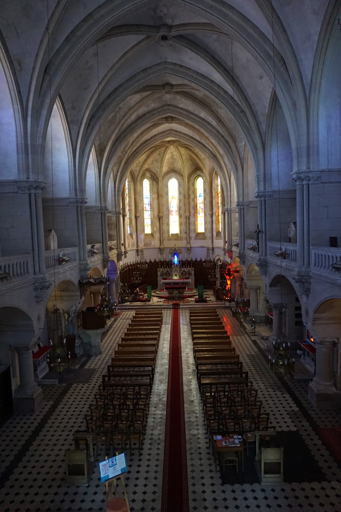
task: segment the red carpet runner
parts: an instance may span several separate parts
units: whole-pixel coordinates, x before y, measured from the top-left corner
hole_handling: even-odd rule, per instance
[[[162,503],[162,512],[189,512],[188,488],[186,442],[183,388],[183,381],[181,351],[180,314],[179,304],[173,304],[170,341],[168,383],[165,440],[163,478]]]

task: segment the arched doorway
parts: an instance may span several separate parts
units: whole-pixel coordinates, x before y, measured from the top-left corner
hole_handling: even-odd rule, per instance
[[[110,260],[109,265],[109,266],[106,273],[107,277],[109,280],[109,292],[110,302],[113,303],[117,303],[118,301],[119,294],[120,288],[120,280],[117,266],[114,260]]]
[[[256,264],[252,263],[248,267],[246,275],[246,285],[250,292],[250,303],[249,316],[253,318],[259,322],[264,322],[266,318],[268,309],[267,306],[264,288],[263,280],[258,268]]]
[[[39,409],[43,399],[42,391],[37,385],[34,379],[34,374],[32,354],[32,350],[36,344],[35,332],[32,320],[26,312],[14,307],[2,307],[0,311],[0,366],[4,368],[4,371],[0,373],[0,423],[7,419],[8,414],[12,411],[23,414],[34,412]]]
[[[316,351],[315,376],[309,387],[309,397],[312,403],[319,407],[327,407],[336,405],[338,396],[337,391],[341,392],[341,350],[339,345],[341,332],[341,298],[332,298],[327,300],[318,306],[313,315],[311,328]]]
[[[268,289],[268,299],[272,305],[273,313],[273,333],[272,338],[277,340],[280,336],[284,336],[289,341],[300,340],[304,339],[304,326],[302,320],[302,315],[301,304],[295,289],[289,280],[285,276],[278,274],[272,280]]]

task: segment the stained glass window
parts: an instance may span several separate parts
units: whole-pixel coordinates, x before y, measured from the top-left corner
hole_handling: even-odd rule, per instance
[[[151,234],[151,207],[150,188],[150,184],[148,179],[144,179],[143,182],[143,191],[144,213],[144,230],[145,234]]]
[[[219,234],[221,231],[221,226],[222,222],[221,215],[221,183],[219,175],[217,175],[216,184],[216,229]]]
[[[169,208],[169,217],[170,231],[170,235],[175,234],[179,234],[179,207],[178,188],[178,183],[177,179],[173,178],[168,181]]]
[[[128,234],[131,234],[130,215],[130,210],[129,191],[129,181],[127,177],[126,182],[126,216],[127,230]]]
[[[204,233],[205,231],[204,207],[204,184],[203,179],[204,178],[200,177],[196,179],[196,203],[197,229],[197,233]]]

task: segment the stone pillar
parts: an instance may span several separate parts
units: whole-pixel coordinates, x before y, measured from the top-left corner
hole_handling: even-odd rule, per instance
[[[188,213],[185,214],[186,218],[186,242],[187,248],[189,248],[191,247],[190,232],[190,214]]]
[[[32,354],[32,346],[15,346],[18,356],[19,366],[20,384],[14,395],[14,407],[16,413],[25,414],[36,412],[42,404],[43,398],[42,390],[37,384],[34,379],[34,372]]]
[[[310,264],[310,182],[304,182],[303,187],[304,209],[304,266],[309,268]]]
[[[336,404],[336,391],[334,383],[333,370],[333,352],[334,344],[333,340],[321,338],[315,342],[316,352],[316,370],[314,379],[309,385],[309,399],[316,407],[326,408]]]
[[[250,317],[258,314],[258,301],[257,292],[259,288],[258,286],[248,285],[248,287],[250,291],[250,304],[249,315]]]
[[[140,216],[141,215],[135,214],[135,227],[136,245],[136,251],[137,257],[139,254],[139,235],[138,224],[138,220]],[[142,231],[144,234],[144,224],[143,227]],[[137,208],[138,207],[136,207],[135,212]]]
[[[273,341],[277,341],[281,334],[281,329],[282,317],[284,306],[285,305],[281,303],[277,303],[272,305],[273,311],[273,331],[271,336],[270,337],[271,345]]]
[[[301,181],[297,181],[296,186],[296,196],[297,218],[297,261],[299,266],[302,267],[304,264],[304,197],[303,184]]]
[[[267,253],[267,231],[266,208],[266,204],[267,198],[271,196],[272,192],[266,191],[259,191],[254,195],[258,200],[258,222],[260,231],[259,236],[259,253],[260,257],[266,257]]]
[[[114,219],[114,221],[116,226],[116,230],[117,250],[117,262],[121,261],[122,257],[122,250],[121,239],[122,241],[121,234],[121,214],[120,210],[113,210],[112,212]]]
[[[266,298],[264,292],[264,290],[262,286],[259,287],[258,304],[258,312],[256,316],[256,317],[260,322],[264,322],[266,318],[268,309],[267,308]]]
[[[107,217],[108,207],[106,206],[102,206],[100,210],[101,214],[101,219],[102,241],[102,248],[103,260],[108,260],[109,262],[108,232],[107,225]]]
[[[29,193],[30,212],[31,216],[32,236],[33,261],[34,271],[35,274],[42,275],[46,274],[45,259],[45,245],[43,221],[42,196],[42,191],[44,187],[42,183],[34,181],[35,182],[27,182],[20,186],[20,191]]]
[[[237,205],[238,209],[239,225],[239,251],[244,253],[245,249],[245,236],[244,215],[244,203],[242,202],[238,202]]]
[[[225,222],[225,238],[226,242],[225,246],[227,250],[231,250],[232,246],[232,217],[231,208],[225,208],[224,212]]]

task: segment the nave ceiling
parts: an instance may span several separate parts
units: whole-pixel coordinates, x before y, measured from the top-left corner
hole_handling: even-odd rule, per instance
[[[238,199],[250,199],[243,196],[244,183],[249,179],[244,168],[245,151],[251,155],[255,189],[267,188],[266,167],[270,167],[267,146],[274,123],[270,119],[276,110],[281,111],[291,145],[291,171],[309,166],[308,96],[314,74],[314,60],[325,13],[337,12],[339,2],[323,0],[246,0],[217,1],[201,0],[173,1],[129,0],[113,1],[85,0],[80,3],[67,0],[43,0],[32,2],[1,2],[0,28],[6,41],[3,48],[16,83],[22,118],[22,138],[27,137],[29,150],[24,158],[22,173],[31,178],[43,177],[44,144],[52,110],[58,97],[65,116],[64,129],[70,139],[72,156],[69,160],[74,176],[73,194],[84,195],[86,171],[91,150],[95,146],[99,169],[101,202],[105,200],[110,174],[114,177],[117,201],[127,172],[167,153],[170,146],[194,159],[206,169],[215,169],[222,177],[225,188],[236,187]]]

